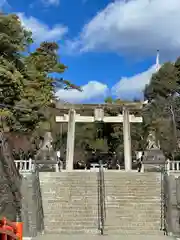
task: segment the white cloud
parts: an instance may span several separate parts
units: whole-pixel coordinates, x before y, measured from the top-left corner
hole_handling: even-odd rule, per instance
[[[156,65],[155,65],[151,67],[146,71],[130,77],[122,77],[119,82],[114,85],[111,90],[112,94],[114,95],[118,98],[126,100],[133,100],[134,98],[141,99],[143,98],[143,91],[145,87],[145,85],[149,83],[152,75],[156,70]]]
[[[58,6],[60,2],[59,0],[41,0],[46,6],[55,5],[53,6]]]
[[[56,25],[55,24],[52,28],[48,26],[48,25],[33,17],[32,16],[28,17],[23,13],[17,13],[22,23],[27,29],[32,31],[33,35],[33,39],[37,42],[46,41],[56,41],[61,40],[64,35],[68,32],[68,28],[67,27],[60,24]]]
[[[123,77],[110,89],[109,90],[108,86],[102,83],[95,81],[91,81],[82,87],[83,92],[80,92],[76,90],[65,90],[61,89],[57,91],[56,96],[63,100],[73,103],[94,102],[103,102],[106,97],[111,95],[117,98],[119,98],[123,100],[132,100],[136,99],[141,100],[143,99],[143,91],[145,87],[145,85],[149,83],[153,73],[155,73],[156,69],[156,65],[154,65],[145,71],[130,77]]]
[[[105,84],[95,81],[90,81],[90,82],[82,87],[83,92],[80,92],[74,89],[72,90],[65,90],[61,89],[57,91],[56,96],[63,100],[74,103],[79,103],[87,101],[91,101],[95,99],[103,99],[107,96],[108,90],[107,84],[106,86]]]
[[[180,49],[180,31],[178,31],[180,22],[180,16],[179,12],[180,6],[180,0],[132,0],[126,1],[120,0],[116,0],[96,15],[89,23],[85,25],[77,41],[75,38],[76,45],[80,48],[81,51],[90,51],[99,50],[119,52],[121,54],[128,53],[140,55],[152,55],[158,49],[167,56],[170,57],[169,54],[176,55]]]

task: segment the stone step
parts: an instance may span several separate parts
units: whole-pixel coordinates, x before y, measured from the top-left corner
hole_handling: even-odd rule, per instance
[[[92,184],[96,184],[98,183],[97,179],[93,178],[94,179],[90,179],[82,178],[72,180],[71,178],[66,179],[60,178],[49,178],[45,179],[46,178],[40,180],[41,183],[49,183],[50,179],[52,183],[58,184],[62,185],[61,184],[64,182],[71,185],[76,185],[74,184],[79,183],[83,184],[86,183],[90,185]],[[83,181],[81,180],[83,179]]]
[[[133,226],[138,227],[142,226],[146,226],[148,227],[152,225],[153,226],[158,228],[159,230],[160,225],[160,221],[156,219],[146,219],[146,225],[142,225],[142,219],[137,220],[136,223],[137,224],[133,224],[135,219],[129,220],[131,219],[124,219],[123,216],[119,222],[117,218],[114,218],[114,226],[112,222],[113,219],[111,219],[108,221],[106,221],[106,225],[108,225],[114,227],[119,226],[123,227]],[[84,218],[82,217],[78,218],[78,219],[74,217],[75,218],[68,217],[70,218],[64,217],[60,217],[62,218],[49,218],[49,219],[44,221],[44,224],[49,226],[50,224],[53,225],[53,224],[56,225],[62,226],[64,222],[64,224],[72,223],[73,224],[80,223],[80,222],[85,224],[85,223],[89,224],[93,223],[97,223],[98,221],[98,219],[96,218],[89,218],[89,219],[84,217]],[[122,224],[123,221],[123,226]],[[152,223],[153,221],[153,225]]]
[[[140,182],[136,182],[135,180],[131,182],[124,181],[122,182],[111,181],[113,182],[106,181],[108,182],[105,181],[104,185],[107,187],[116,187],[114,188],[122,187],[122,189],[124,188],[135,187],[139,187],[137,188],[142,189],[145,188],[146,190],[148,185],[151,188],[153,188],[153,186],[156,186],[156,188],[160,188],[160,183],[158,182],[142,182],[144,183]]]
[[[90,194],[94,194],[92,195],[96,196],[98,195],[94,193],[97,192],[97,188],[96,188],[93,190],[86,191],[86,189],[82,187],[82,189],[76,191],[74,190],[70,190],[72,189],[66,190],[69,188],[67,187],[66,189],[62,189],[58,187],[58,188],[55,189],[54,187],[54,189],[49,187],[43,188],[43,187],[41,188],[45,195],[49,195],[54,196],[58,195],[58,193],[60,190],[62,194],[63,193],[62,195],[61,193],[61,197],[63,197],[63,194],[74,196],[78,196],[78,194],[84,193],[84,196],[86,196],[85,193],[86,193],[88,197],[93,196]]]
[[[56,207],[51,207],[51,205],[48,205],[50,206],[44,204],[43,207],[47,208],[44,210],[44,212],[56,210],[56,212],[58,211],[62,211],[63,209],[63,212],[70,212],[75,211],[73,212],[78,212],[83,211],[81,212],[86,211],[90,212],[95,211],[97,211],[98,207],[96,206],[94,206],[94,209],[91,209],[89,210],[87,205],[87,208],[81,208],[82,204],[76,205],[72,208],[68,208],[68,206],[64,206],[63,208],[63,205],[58,208]]]
[[[92,213],[85,211],[78,212],[74,211],[73,213],[73,210],[70,214],[68,211],[64,212],[62,208],[61,211],[59,213],[60,216],[70,217],[74,217],[78,216],[78,218],[80,217],[85,218],[91,216],[96,217],[98,216],[98,212],[90,212]],[[57,213],[57,211],[44,211],[44,215],[45,214],[49,216],[56,215]],[[63,214],[61,213],[62,211],[63,213]]]
[[[58,210],[59,207],[63,207],[65,209],[67,208],[70,212],[73,209],[85,209],[83,210],[98,208],[97,204],[98,203],[94,201],[94,204],[91,203],[93,202],[82,200],[84,201],[80,201],[76,202],[78,201],[69,201],[69,203],[65,202],[53,202],[51,201],[47,202],[43,202],[43,206],[47,206],[49,208],[55,208],[55,206]],[[83,202],[83,207],[82,205]]]
[[[114,181],[121,183],[122,182],[126,182],[124,181],[129,182],[138,181],[143,183],[146,182],[160,182],[161,180],[161,176],[159,175],[153,175],[155,176],[149,175],[145,175],[147,174],[140,175],[136,174],[128,175],[127,173],[125,174],[119,174],[115,173],[112,175],[110,175],[106,173],[105,175],[104,173],[104,180],[107,181],[111,182]],[[98,181],[98,178],[97,179]]]
[[[59,221],[55,222],[46,222],[45,220],[44,226],[54,228],[64,228],[68,226],[70,227],[70,226],[74,227],[73,226],[75,227],[78,226],[80,227],[81,225],[81,228],[85,228],[83,227],[88,226],[94,227],[98,226],[98,222],[96,220],[92,221],[88,221],[90,222],[83,220],[85,221],[70,221],[70,219],[68,220],[69,219],[65,220],[61,219],[61,223],[57,222]]]
[[[70,234],[81,233],[98,233],[98,196],[97,192],[98,188],[98,174],[90,172],[75,172],[71,173],[64,172],[60,173],[40,173],[42,195],[43,199],[45,231],[49,231],[52,233]],[[161,206],[161,195],[160,174],[148,173],[143,174],[138,173],[104,172],[105,184],[106,222],[105,231],[112,234],[127,233],[129,232],[134,234],[141,233],[143,228],[144,234],[158,232],[160,224]]]
[[[67,186],[71,187],[71,186],[75,188],[78,186],[79,187],[80,185],[80,187],[82,186],[86,187],[84,186],[94,187],[98,186],[98,183],[96,182],[89,182],[88,180],[86,185],[86,181],[82,182],[82,179],[76,182],[77,181],[72,182],[72,180],[68,182],[69,181],[63,181],[63,180],[58,183],[57,179],[56,181],[52,181],[50,184],[51,179],[47,180],[47,182],[43,181],[44,182],[40,182],[42,186],[48,185],[50,186],[51,184],[52,188],[54,186],[61,186],[59,187]],[[64,185],[65,184],[67,185]]]
[[[151,193],[152,194],[158,194],[159,198],[161,194],[162,193],[158,190],[155,190],[157,189],[147,191],[141,190],[135,191],[137,190],[132,189],[128,190],[123,190],[122,188],[122,191],[118,190],[119,191],[115,191],[115,189],[113,189],[109,190],[105,189],[105,195],[113,195],[125,197],[126,196],[138,196],[136,195],[140,196],[138,195],[142,196],[141,195],[143,196],[144,194],[144,198],[146,196],[150,198]],[[152,196],[153,197],[154,195],[152,195]],[[155,195],[156,196],[158,195]]]
[[[74,217],[78,216],[78,218],[80,217],[84,218],[88,217],[87,218],[90,216],[93,216],[94,218],[98,216],[98,212],[89,212],[85,211],[77,212],[73,211],[75,212],[72,211],[70,214],[68,211],[66,212],[63,211],[63,215],[61,212],[62,212],[62,209],[60,213],[59,211],[59,216],[62,217],[62,216],[65,217],[63,216],[68,217]],[[44,214],[48,215],[49,217],[55,215],[57,215],[57,211],[44,211]]]
[[[72,184],[77,183],[81,183],[86,182],[89,184],[91,184],[98,183],[98,179],[96,177],[90,178],[88,178],[81,176],[75,178],[74,177],[72,181],[72,177],[67,177],[65,178],[61,177],[57,178],[49,177],[45,177],[40,179],[40,182],[44,183],[48,183],[50,179],[52,181],[50,182],[60,183],[64,182]],[[83,178],[83,182],[82,181]]]
[[[74,211],[85,211],[83,210],[90,211],[97,210],[98,208],[97,204],[91,205],[87,204],[89,203],[85,203],[82,205],[81,203],[76,205],[74,203],[70,203],[69,206],[66,202],[66,204],[62,204],[60,201],[59,203],[57,202],[53,203],[53,201],[50,205],[48,202],[46,202],[42,205],[46,205],[46,209],[44,210],[48,209],[48,210],[52,208],[55,209],[55,208],[58,209],[62,207],[63,207],[64,211],[68,210],[67,211],[69,212]]]
[[[79,181],[73,181],[72,183],[72,180],[67,181],[65,180],[57,180],[51,181],[51,179],[47,179],[47,181],[41,181],[39,182],[43,185],[48,184],[46,185],[51,185],[51,183],[53,183],[52,185],[56,185],[63,186],[65,182],[66,185],[76,187],[80,185],[80,186],[97,186],[98,184],[98,182],[97,181],[93,181],[85,180],[83,178],[83,182],[82,179],[79,179]],[[87,185],[86,184],[87,182]]]
[[[98,183],[96,182],[88,182],[87,185],[85,181],[83,182],[82,183],[82,178],[79,182],[75,182],[71,183],[73,182],[62,181],[61,183],[57,183],[57,181],[54,181],[53,183],[53,181],[50,183],[51,180],[49,180],[46,182],[41,182],[39,183],[43,186],[49,186],[54,187],[54,188],[58,186],[59,187],[64,187],[65,189],[65,186],[76,188],[84,187],[85,188],[86,186],[91,187],[97,187],[98,185]]]
[[[49,206],[49,207],[44,210],[44,212],[51,211],[55,210],[56,209],[56,213],[57,213],[58,209],[60,209],[59,212],[63,210],[64,213],[71,212],[69,213],[74,212],[79,212],[77,213],[83,212],[92,213],[97,212],[98,209],[95,205],[95,208],[90,208],[89,210],[87,206],[87,208],[80,207],[82,206],[70,208],[68,210],[68,207],[64,208],[63,207],[59,208],[57,208]]]
[[[147,203],[149,202],[153,203],[155,202],[159,202],[161,201],[161,197],[158,193],[157,195],[153,197],[147,196],[142,195],[144,194],[138,195],[139,194],[135,195],[128,195],[130,196],[126,195],[125,196],[121,195],[112,195],[108,193],[109,194],[105,194],[105,200],[108,201],[119,201],[121,202],[126,200],[130,200],[138,202],[138,200],[138,199],[142,200],[140,201],[139,202],[143,201],[144,203],[147,202]]]
[[[86,234],[90,234],[92,238],[92,235],[99,234],[99,230],[96,228],[92,228],[76,229],[57,229],[51,230],[53,229],[46,228],[45,230],[45,234],[51,234],[52,237],[52,234],[60,234],[62,237],[63,233],[65,235],[71,235],[71,239],[72,237],[72,235],[77,235],[78,237],[78,235],[82,236],[84,233],[86,237]]]
[[[85,199],[95,199],[93,198],[97,199],[97,194],[93,194],[87,193],[87,195],[85,195],[86,193],[85,191],[79,192],[74,193],[61,191],[61,193],[60,197],[58,193],[50,194],[52,193],[44,193],[43,196],[48,198],[49,202],[51,199],[55,199],[60,198],[57,200],[62,199],[62,200],[67,197],[70,199],[80,199],[78,198],[83,197]],[[83,196],[82,194],[83,192]]]
[[[112,195],[108,194],[107,194],[103,197],[105,197],[105,201],[108,203],[109,202],[118,202],[120,203],[129,201],[129,203],[132,202],[141,204],[140,203],[146,204],[151,203],[151,204],[160,203],[161,201],[161,195],[160,197],[157,193],[156,197],[155,197],[150,198],[150,196],[136,195],[126,196],[122,197],[124,196],[118,196],[118,195],[113,197]]]
[[[79,203],[81,204],[74,204],[71,208],[71,205],[68,209],[68,205],[63,204],[59,204],[59,207],[58,208],[50,204],[49,205],[47,204],[43,204],[43,208],[44,206],[48,211],[50,210],[57,209],[57,210],[59,209],[70,212],[71,211],[88,211],[97,210],[98,208],[98,206],[96,206],[97,204],[94,205],[94,208],[88,206],[88,204],[85,205],[87,206],[82,206],[83,203]],[[90,203],[89,205],[91,205]]]
[[[147,185],[144,187],[141,186],[141,187],[137,185],[133,184],[135,185],[129,185],[131,184],[124,186],[116,185],[112,185],[112,186],[108,184],[106,184],[105,187],[106,190],[119,190],[121,189],[122,191],[133,190],[142,191],[144,192],[148,190],[153,190],[160,191],[160,187],[158,186],[155,185],[157,184],[152,184],[152,186],[148,185],[148,188]]]
[[[133,235],[127,234],[129,235],[125,234],[120,235],[116,234],[108,234],[105,232],[104,236],[101,236],[98,231],[97,233],[91,234],[86,233],[84,234],[74,234],[74,236],[71,235],[73,234],[66,234],[68,233],[62,234],[54,234],[56,233],[39,235],[37,237],[32,239],[33,240],[59,240],[57,239],[66,240],[72,240],[76,239],[81,240],[87,239],[85,240],[99,240],[103,238],[103,240],[146,240],[170,240],[174,239],[169,236],[165,236],[164,237],[163,232],[159,232],[148,235],[147,234],[141,235],[143,234],[131,234]],[[30,239],[26,239],[22,238],[25,240],[32,240]]]
[[[50,228],[50,227],[55,229],[56,228],[69,228],[74,227],[74,228],[78,227],[82,229],[86,227],[92,227],[97,228],[98,226],[98,222],[97,220],[91,221],[71,221],[65,220],[60,222],[62,223],[60,225],[58,221],[56,222],[45,222],[44,226]]]
[[[146,187],[138,186],[138,183],[137,185],[133,184],[135,185],[130,185],[130,184],[125,186],[115,185],[113,186],[112,184],[112,186],[108,184],[106,184],[105,187],[106,190],[118,190],[122,189],[122,191],[125,190],[123,191],[132,190],[142,191],[153,190],[160,191],[160,187],[158,186],[155,185],[157,184],[152,184],[152,186],[148,185],[150,186],[148,188],[146,184]]]
[[[84,196],[81,197],[81,200],[79,197],[81,196],[65,196],[69,198],[55,199],[57,198],[52,199],[54,198],[49,199],[51,198],[45,200],[44,202],[47,204],[57,204],[55,203],[67,204],[67,206],[72,206],[70,205],[74,206],[74,201],[75,203],[80,201],[80,200],[84,202],[84,203],[88,203],[93,201],[96,205],[97,201],[97,199],[92,198]]]
[[[131,209],[139,210],[144,209],[144,208],[148,210],[149,209],[159,209],[160,207],[160,203],[155,201],[153,203],[151,202],[143,202],[145,203],[141,202],[142,203],[134,202],[132,203],[115,201],[113,202],[108,202],[106,203],[106,207],[108,207],[108,209],[120,208],[124,208],[127,207]]]
[[[132,221],[135,221],[136,219],[136,222],[142,221],[143,218],[145,222],[146,221],[159,221],[159,219],[160,219],[158,214],[150,215],[146,214],[138,216],[140,217],[135,218],[134,214],[125,215],[121,214],[116,214],[115,216],[115,213],[110,215],[108,214],[106,214],[106,220],[107,222],[111,222],[114,218],[114,221],[116,218],[116,221],[121,222],[123,218],[123,221],[127,221],[126,220],[128,221],[132,219]],[[69,215],[65,216],[68,217],[68,216]]]
[[[156,205],[157,203],[157,207],[161,206],[161,202],[159,201],[153,200],[155,201],[148,201],[144,199],[139,199],[139,203],[138,200],[134,201],[134,199],[130,198],[129,199],[127,198],[128,199],[112,200],[111,199],[105,200],[105,204],[110,207],[112,206],[117,207],[126,206],[130,207],[134,207],[134,206],[138,208],[139,207],[144,206],[151,207]],[[90,200],[88,201],[87,199],[87,202],[90,202]],[[74,201],[75,203],[77,202],[75,201]],[[95,199],[94,202],[95,204]]]
[[[91,215],[87,216],[88,215],[84,216],[81,215],[77,217],[79,218],[75,217],[77,216],[64,215],[58,216],[54,216],[53,214],[51,215],[46,215],[45,219],[45,223],[47,221],[54,222],[54,221],[56,222],[64,220],[65,221],[73,221],[71,222],[80,221],[94,221],[98,219],[98,217],[96,216]]]
[[[158,230],[152,230],[146,229],[148,230],[144,229],[145,230],[141,229],[140,230],[134,229],[132,230],[128,229],[123,229],[121,230],[104,230],[104,234],[107,235],[105,234],[112,235],[116,235],[120,236],[118,235],[124,236],[122,235],[127,236],[132,235],[132,236],[136,235],[136,236],[140,235],[140,236],[144,235],[145,236],[149,235],[151,236],[155,236],[158,238],[155,239],[159,239],[159,237],[156,236],[162,236],[164,235],[164,233]],[[146,239],[146,237],[143,238]],[[139,240],[139,237],[138,238]]]
[[[88,224],[86,225],[91,224],[97,224],[98,220],[97,222],[97,219],[92,219],[88,218],[90,219],[83,218],[85,219],[81,218],[80,219],[78,218],[79,219],[75,218],[77,219],[73,218],[74,219],[70,218],[59,218],[55,219],[51,219],[47,220],[44,221],[44,225],[48,226],[52,225],[55,226],[55,225],[60,227],[64,225],[67,225],[71,223],[71,224],[75,224],[76,226],[76,222],[85,224],[85,225]]]
[[[132,196],[143,195],[144,193],[144,196],[150,197],[151,193],[155,194],[159,194],[160,197],[161,191],[158,189],[154,189],[150,190],[152,189],[145,191],[147,190],[143,190],[139,189],[136,191],[136,189],[130,189],[124,190],[123,188],[121,192],[119,188],[118,190],[111,188],[113,189],[105,189],[105,195],[109,195],[124,196],[122,195],[129,196],[127,195]],[[153,194],[152,196],[154,196]]]
[[[80,227],[68,228],[53,228],[55,229],[49,228],[50,227],[45,228],[45,232],[48,233],[53,233],[70,234],[79,234],[88,233],[92,234],[99,233],[99,231],[97,227],[85,226],[84,228]],[[153,235],[157,235],[164,234],[157,229],[149,230],[151,229],[136,229],[138,228],[132,229],[123,229],[119,230],[118,227],[116,231],[116,229],[105,229],[104,232],[106,234],[112,235],[116,234],[121,235],[147,235],[145,234]]]
[[[136,211],[138,212],[134,211],[133,212],[131,211],[118,211],[118,212],[114,210],[115,211],[106,211],[106,216],[109,217],[113,216],[119,218],[117,217],[122,217],[120,216],[125,217],[134,216],[134,213],[138,213],[138,216],[135,216],[137,219],[143,217],[159,217],[160,213],[160,211],[158,210],[152,211],[148,210],[150,211],[138,211],[140,212]]]
[[[46,190],[51,189],[52,192],[58,190],[56,189],[60,189],[61,187],[62,191],[65,191],[66,193],[67,189],[68,189],[73,192],[80,191],[82,192],[83,190],[86,191],[90,192],[95,190],[95,188],[97,192],[97,184],[96,184],[93,186],[87,185],[89,186],[85,185],[80,185],[77,189],[76,185],[71,185],[71,186],[67,184],[64,183],[63,186],[58,185],[60,184],[54,185],[56,184],[51,184],[47,183],[49,184],[41,184],[42,189]]]
[[[133,229],[137,229],[141,228],[139,229],[150,230],[160,230],[160,226],[159,223],[153,225],[149,223],[147,224],[140,223],[140,222],[136,224],[134,224],[131,222],[130,221],[128,227],[126,222],[125,224],[124,222],[123,226],[122,223],[119,227],[119,225],[106,225],[106,223],[104,228],[107,229],[111,230],[122,229],[120,230],[124,229],[123,230]]]
[[[110,228],[112,229],[116,229],[116,226],[118,229],[119,225],[122,229],[124,226],[124,229],[128,228],[130,226],[132,228],[138,229],[140,228],[147,229],[145,228],[149,229],[153,228],[158,229],[160,229],[160,224],[161,223],[157,222],[153,225],[149,225],[151,224],[150,220],[148,223],[147,221],[147,225],[141,225],[142,222],[136,222],[140,224],[138,225],[133,225],[132,222],[128,221],[125,221],[123,226],[121,223],[123,223],[121,222],[123,221],[119,222],[114,225],[110,225],[110,223],[106,223],[109,224],[108,228],[112,227]]]
[[[138,222],[138,219],[147,218],[145,219],[150,219],[154,218],[155,219],[159,219],[160,212],[156,212],[151,214],[151,215],[148,213],[140,213],[138,217],[137,215],[137,218],[135,218],[134,214],[135,212],[132,213],[132,212],[128,214],[127,212],[126,214],[122,212],[123,213],[119,212],[117,213],[115,212],[114,212],[110,214],[108,213],[106,213],[107,220],[108,218],[111,219],[113,217],[118,219],[125,218],[123,219],[127,218],[128,219],[130,217],[137,220]]]
[[[133,177],[130,181],[129,179],[113,178],[109,179],[105,178],[104,183],[108,183],[111,186],[119,184],[119,186],[126,186],[123,184],[127,183],[129,185],[133,184],[134,185],[139,185],[140,187],[145,186],[146,186],[147,182],[151,187],[154,184],[160,184],[161,182],[160,180],[152,179],[154,180],[150,179],[138,179],[134,178],[133,180]],[[97,181],[98,183],[98,180]]]

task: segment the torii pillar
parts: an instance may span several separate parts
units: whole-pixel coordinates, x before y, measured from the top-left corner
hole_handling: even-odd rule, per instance
[[[123,130],[124,146],[124,157],[125,167],[125,171],[131,171],[132,169],[132,157],[131,144],[131,140],[130,123],[130,119],[129,110],[126,108],[124,108],[123,111]]]
[[[67,140],[66,157],[66,170],[68,171],[72,171],[73,169],[74,150],[75,138],[75,125],[76,111],[74,109],[70,109],[69,112],[68,130],[67,135]]]

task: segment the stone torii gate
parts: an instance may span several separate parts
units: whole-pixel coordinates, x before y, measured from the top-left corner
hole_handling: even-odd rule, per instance
[[[67,143],[66,160],[66,171],[73,171],[74,146],[75,136],[75,122],[90,123],[96,122],[113,123],[123,123],[124,148],[125,171],[132,171],[132,161],[131,144],[130,123],[139,123],[143,122],[142,117],[137,117],[129,112],[132,111],[137,111],[142,109],[143,103],[118,104],[74,104],[76,105],[56,103],[56,109],[64,111],[65,109],[69,113],[62,116],[56,116],[56,122],[61,123],[68,123]],[[112,109],[116,108],[120,112],[122,109],[122,113],[117,116],[105,116],[104,110],[108,108]],[[83,116],[75,112],[78,110],[88,110],[86,109],[94,110],[94,116]]]

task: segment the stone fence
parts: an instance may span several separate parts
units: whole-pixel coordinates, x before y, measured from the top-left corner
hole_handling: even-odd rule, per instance
[[[28,173],[35,172],[36,166],[41,172],[41,168],[44,165],[51,167],[55,172],[66,171],[66,170],[61,168],[57,162],[58,161],[53,161],[39,160],[35,161],[35,160],[30,159],[28,160],[15,160],[15,164],[17,169],[18,169],[20,173]],[[91,166],[90,170],[85,169],[83,170],[78,170],[76,169],[71,171],[98,171],[100,165],[97,163],[92,163]],[[120,168],[120,165],[117,165],[117,170],[108,170],[107,165],[108,164],[103,164],[103,167],[106,172],[106,170],[111,171],[122,171],[124,172],[125,170]],[[132,170],[132,172],[137,172],[137,170]]]
[[[57,161],[39,161],[41,160],[36,161],[31,159],[27,160],[15,160],[15,164],[17,169],[22,173],[35,172],[36,167],[40,168],[44,165],[47,165],[54,168],[56,172],[59,172],[60,171]]]
[[[180,161],[179,160],[177,161],[173,161],[167,160],[166,163],[166,170],[168,173],[179,172],[180,174]]]
[[[28,160],[15,160],[15,164],[17,169],[22,173],[35,172],[36,165],[39,169],[40,168],[44,165],[45,165],[49,166],[53,168],[55,172],[65,171],[67,171],[59,168],[57,161],[52,161],[40,160],[36,161],[31,159]],[[180,173],[180,161],[173,161],[167,160],[165,164],[165,168],[168,174],[173,173]],[[99,165],[98,163],[93,163],[92,162],[90,171],[98,171]],[[163,164],[156,164],[154,165],[156,169],[161,169],[162,165]],[[119,167],[121,166],[117,165],[118,169],[113,171],[125,171]],[[106,164],[103,165],[104,170],[112,171],[112,170],[108,170]],[[73,170],[76,171],[89,171],[86,169],[82,170]],[[144,172],[144,163],[142,166],[142,171],[140,172]],[[137,170],[132,170],[133,172],[137,172]]]

